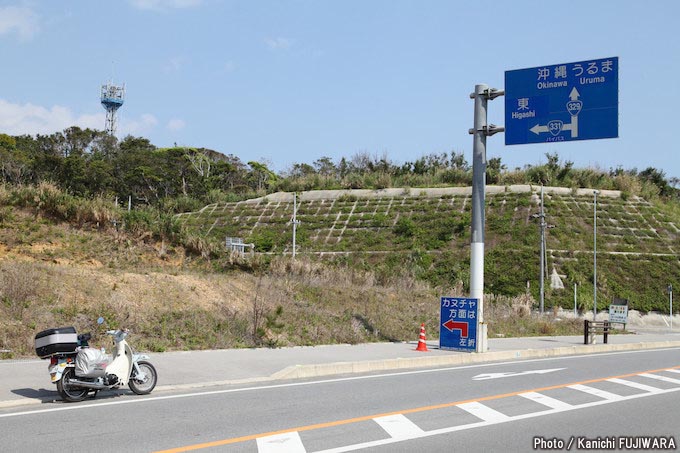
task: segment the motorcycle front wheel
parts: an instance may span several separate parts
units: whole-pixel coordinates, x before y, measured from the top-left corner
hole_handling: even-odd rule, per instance
[[[134,368],[128,384],[131,390],[136,394],[141,395],[148,394],[155,388],[157,381],[157,373],[154,367],[151,363],[145,361],[141,361],[137,363],[137,365],[140,371],[145,375],[143,380],[136,377],[137,374]]]
[[[88,388],[73,386],[70,384],[70,380],[75,378],[75,368],[69,367],[64,370],[61,378],[57,383],[57,389],[63,400],[70,402],[79,402],[84,400],[89,392]]]

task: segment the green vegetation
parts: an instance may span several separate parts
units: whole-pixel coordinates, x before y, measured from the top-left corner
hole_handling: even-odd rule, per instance
[[[337,163],[325,157],[278,174],[261,162],[242,163],[238,157],[200,148],[157,148],[144,138],[127,137],[119,142],[102,132],[73,128],[48,136],[0,137],[0,349],[12,349],[14,354],[30,354],[34,331],[53,326],[72,324],[83,330],[96,328],[91,321],[102,314],[114,324],[125,324],[138,333],[140,347],[153,350],[291,345],[343,342],[413,340],[422,321],[430,332],[437,332],[437,299],[442,295],[462,295],[468,292],[471,199],[464,191],[427,192],[424,187],[445,188],[470,185],[471,170],[461,153],[432,154],[401,165],[361,153]],[[487,183],[506,186],[506,190],[487,195],[485,276],[490,334],[517,335],[579,333],[579,325],[548,316],[538,318],[530,313],[538,298],[539,228],[532,215],[538,211],[536,185],[561,186],[572,190],[546,192],[546,221],[555,227],[547,231],[547,271],[559,274],[566,289],[546,289],[546,307],[573,307],[573,284],[578,284],[579,309],[593,306],[593,200],[587,188],[620,191],[598,198],[598,303],[602,311],[613,297],[629,298],[633,309],[667,311],[666,284],[680,285],[680,202],[677,178],[666,179],[663,171],[577,169],[549,153],[546,164],[508,170],[498,157],[489,161]],[[305,196],[298,203],[298,261],[291,260],[293,198],[276,192],[347,188],[376,190],[371,198],[353,192],[323,199]],[[255,255],[240,257],[224,250],[224,236],[240,237],[255,246]],[[533,192],[513,191],[511,184],[532,184]]]

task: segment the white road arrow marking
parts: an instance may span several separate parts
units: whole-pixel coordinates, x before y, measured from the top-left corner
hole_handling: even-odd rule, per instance
[[[533,370],[518,372],[487,373],[478,375],[471,378],[474,380],[484,380],[501,378],[518,376],[532,374],[544,374],[548,373],[563,370],[567,368],[557,368],[555,369]]]

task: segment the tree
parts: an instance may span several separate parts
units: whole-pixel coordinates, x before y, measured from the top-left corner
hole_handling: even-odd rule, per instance
[[[674,192],[673,188],[669,185],[665,178],[665,172],[652,167],[648,167],[648,168],[639,173],[639,177],[644,181],[650,182],[656,186],[659,190],[659,194],[662,196],[672,196]]]
[[[0,174],[4,182],[19,184],[25,182],[30,172],[30,160],[27,153],[17,147],[17,141],[15,138],[5,134],[0,134]]]
[[[279,177],[264,164],[259,162],[251,161],[247,163],[251,168],[251,172],[250,177],[255,183],[255,190],[261,191],[271,183],[276,181]]]
[[[505,165],[501,163],[501,157],[496,157],[488,160],[487,166],[486,177],[486,182],[490,184],[496,184],[500,183],[501,175],[503,171],[507,169]]]
[[[324,156],[314,161],[313,165],[317,172],[322,176],[327,178],[333,176],[337,173],[337,169],[331,158]]]

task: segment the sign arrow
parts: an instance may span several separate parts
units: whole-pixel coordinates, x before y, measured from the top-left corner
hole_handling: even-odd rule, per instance
[[[572,116],[572,123],[566,123],[561,126],[560,131],[572,131],[572,137],[578,136],[577,135],[578,128],[576,116]],[[547,125],[542,125],[536,124],[535,126],[529,129],[532,132],[537,135],[541,133],[551,131]]]
[[[466,322],[457,322],[450,319],[441,325],[446,328],[451,332],[455,330],[461,330],[461,338],[468,338],[468,332],[469,324]]]
[[[575,86],[571,91],[569,97],[570,95],[570,100],[575,101],[579,99],[580,94],[576,88]]]
[[[542,126],[538,124],[537,123],[534,127],[530,128],[530,131],[537,135],[541,133],[542,132],[548,132],[549,130],[547,126]]]
[[[525,371],[521,372],[511,372],[491,373],[481,374],[473,377],[472,380],[485,380],[501,378],[518,376],[532,374],[544,374],[548,373],[563,370],[567,368],[558,368],[556,369],[534,370]]]

